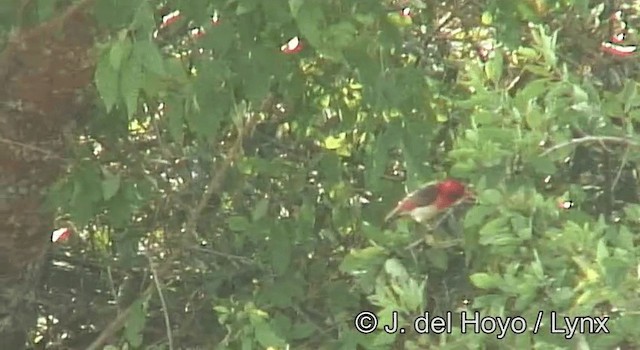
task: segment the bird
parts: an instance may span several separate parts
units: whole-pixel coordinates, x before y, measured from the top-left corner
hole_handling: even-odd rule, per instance
[[[405,216],[409,216],[414,220],[422,224],[426,224],[437,215],[458,203],[462,200],[472,195],[463,183],[454,179],[446,179],[436,183],[429,183],[410,193],[406,197],[399,201],[395,208],[384,218],[386,223],[398,217]]]

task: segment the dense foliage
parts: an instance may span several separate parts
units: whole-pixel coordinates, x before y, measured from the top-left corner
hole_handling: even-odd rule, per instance
[[[637,3],[613,4],[582,0],[478,1],[288,0],[169,0],[93,0],[96,29],[95,109],[78,120],[68,155],[68,172],[52,187],[47,205],[59,211],[55,227],[74,227],[70,240],[53,245],[34,343],[37,348],[190,349],[498,349],[607,349],[640,347],[639,240],[640,100],[634,26]],[[454,210],[430,229],[405,220],[386,227],[381,220],[402,196],[422,183],[453,176],[472,185],[478,198],[474,205]],[[462,334],[457,319],[463,310],[484,316],[525,317],[528,327],[522,334]],[[416,315],[453,313],[454,325],[451,334],[386,334],[381,328],[392,320],[392,311],[398,311],[398,323],[409,330]],[[563,316],[608,316],[608,334],[550,334],[551,311]],[[1,23],[12,23],[15,9],[26,3],[27,20],[36,23],[56,16],[56,7],[65,1],[10,1],[0,6]],[[379,329],[369,335],[357,332],[353,319],[364,309],[379,315]],[[539,332],[532,332],[540,311],[545,312]],[[427,243],[411,244],[427,235]]]

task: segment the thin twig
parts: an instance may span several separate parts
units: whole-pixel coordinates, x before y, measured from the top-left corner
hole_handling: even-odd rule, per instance
[[[246,265],[256,265],[257,263],[253,260],[247,257],[223,252],[219,251],[209,248],[195,246],[188,249],[190,249],[218,256],[225,258],[229,260],[236,261],[240,262]]]
[[[580,144],[585,143],[599,142],[610,143],[616,143],[626,145],[630,147],[640,147],[640,144],[627,138],[611,136],[586,136],[579,138],[575,138],[563,143],[558,144],[548,149],[541,154],[541,156],[545,156],[553,152],[566,147]]]
[[[161,303],[164,319],[168,343],[169,350],[174,350],[173,342],[172,329],[167,305],[160,283],[160,279],[151,256],[147,253],[146,255],[148,260],[150,269],[153,277],[153,281]]]
[[[67,161],[69,160],[56,154],[46,149],[35,146],[17,141],[2,137],[0,137],[0,143],[4,143],[16,147],[25,149],[43,154],[48,156],[54,159],[58,159],[60,160]]]
[[[622,172],[627,162],[628,157],[630,149],[630,147],[626,147],[624,153],[622,157],[621,164],[613,181],[611,187],[611,192],[613,196],[613,194],[622,174]]]
[[[118,296],[118,294],[116,290],[114,280],[113,278],[111,266],[107,266],[106,270],[110,289],[113,298],[116,300]]]

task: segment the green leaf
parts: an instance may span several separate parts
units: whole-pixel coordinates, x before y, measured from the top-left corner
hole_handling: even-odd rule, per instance
[[[301,0],[290,0],[288,1],[291,14],[294,18],[298,15],[304,3],[309,1]]]
[[[128,60],[130,54],[132,50],[132,44],[130,39],[125,29],[124,34],[111,48],[109,52],[109,60],[112,67],[116,70],[120,70],[121,65],[124,61]]]
[[[252,213],[252,221],[257,221],[264,217],[267,214],[269,206],[269,201],[267,198],[263,198],[258,201],[255,206]]]
[[[345,142],[346,133],[341,133],[336,137],[332,136],[328,136],[324,141],[324,147],[329,150],[335,150],[340,148],[344,146]]]
[[[502,278],[498,276],[486,273],[476,273],[470,276],[471,282],[477,287],[483,289],[492,289],[497,288],[504,283]]]
[[[296,223],[296,234],[298,238],[306,240],[311,234],[313,232],[313,228],[315,224],[316,217],[315,212],[316,209],[314,205],[311,200],[307,199],[302,204],[299,209],[298,216]]]
[[[502,235],[507,232],[509,217],[507,216],[500,216],[490,221],[483,226],[479,233],[483,237],[485,244],[493,244],[502,239]]]
[[[138,1],[124,0],[109,0],[107,1],[96,1],[93,10],[93,14],[101,25],[109,28],[113,30],[120,29],[130,24],[133,15],[139,3]]]
[[[498,84],[502,78],[503,68],[504,63],[503,58],[502,50],[495,50],[495,54],[485,65],[485,72],[487,76],[494,84]]]
[[[527,83],[523,88],[523,89],[517,92],[516,97],[522,103],[527,103],[533,99],[540,97],[547,91],[549,83],[549,79],[538,79]]]
[[[555,174],[557,168],[555,164],[552,160],[547,157],[542,157],[536,156],[529,159],[529,165],[539,174]]]
[[[504,198],[501,192],[495,189],[488,189],[484,191],[483,191],[479,197],[481,203],[492,204],[496,205],[499,204],[503,203],[504,199]]]
[[[96,87],[108,113],[110,112],[118,100],[119,90],[118,86],[119,78],[118,71],[113,68],[108,54],[104,54],[101,58],[96,68],[94,80],[95,80]]]
[[[309,337],[318,329],[313,324],[306,322],[302,323],[298,323],[293,325],[291,331],[291,337],[294,339],[304,339]]]
[[[102,182],[102,190],[104,199],[107,200],[111,199],[118,191],[120,187],[121,178],[119,174],[112,174],[107,168],[103,168],[102,171],[104,178]]]
[[[74,170],[73,179],[73,190],[70,201],[71,213],[75,223],[80,226],[86,224],[92,216],[96,208],[96,203],[102,199],[101,176],[99,169],[93,165],[95,164],[85,163],[80,165]]]
[[[257,7],[257,3],[256,0],[238,0],[238,5],[236,9],[236,15],[240,16],[255,11]]]
[[[167,128],[171,137],[176,143],[181,144],[183,143],[184,135],[184,102],[179,99],[175,99],[172,101],[168,101],[165,105],[165,117],[168,119]]]
[[[613,290],[617,290],[628,278],[630,272],[635,270],[635,267],[627,261],[620,258],[614,257],[607,257],[602,260],[600,264],[603,267],[604,271],[603,275],[606,282]]]
[[[551,78],[552,75],[548,67],[543,67],[538,65],[528,64],[523,67],[524,70],[532,73],[535,75],[540,77]]]
[[[341,49],[346,48],[352,45],[355,39],[356,34],[357,30],[354,25],[347,21],[344,21],[339,23],[332,25],[323,33],[324,37],[324,41],[329,45],[337,49]]]
[[[226,61],[220,60],[219,60],[196,66],[198,72],[194,87],[195,89],[195,97],[187,101],[186,111],[185,116],[189,129],[197,135],[206,138],[215,137],[222,118],[229,118],[230,113],[238,114],[242,116],[243,114],[233,111],[232,113],[231,104],[234,99],[230,90],[221,88],[227,78],[231,73]]]
[[[140,300],[136,300],[130,307],[130,312],[126,321],[124,331],[125,338],[129,343],[132,346],[136,348],[141,346],[143,342],[143,336],[142,332],[144,328],[146,320],[146,314],[143,302]]]
[[[395,11],[387,14],[387,21],[397,27],[401,28],[411,26],[413,23],[411,16],[404,16],[397,11]]]
[[[271,259],[274,272],[279,275],[284,274],[288,270],[291,259],[291,250],[292,250],[290,238],[287,232],[279,231],[277,229],[272,231],[269,242],[269,250],[271,253]]]
[[[257,342],[266,348],[284,346],[285,341],[281,338],[273,331],[268,323],[263,321],[264,322],[256,322],[254,325],[254,332]]]
[[[640,204],[631,203],[627,203],[629,204],[625,206],[623,210],[624,210],[625,216],[632,220],[637,220],[635,219],[640,218]]]
[[[239,232],[244,232],[248,230],[250,226],[250,224],[246,217],[240,216],[233,216],[227,219],[227,223],[232,231]]]
[[[348,273],[356,273],[361,270],[367,270],[379,268],[386,259],[386,252],[380,247],[368,247],[366,248],[352,251],[344,258],[339,267],[340,271]]]
[[[486,26],[487,26],[491,25],[493,21],[493,17],[491,13],[487,11],[486,11],[482,13],[481,18],[481,23]]]
[[[324,25],[324,13],[320,3],[315,1],[290,0],[289,3],[292,10],[292,15],[295,19],[301,34],[307,41],[310,45],[319,49],[323,47],[322,32]]]
[[[177,83],[184,84],[188,83],[189,78],[187,74],[187,69],[182,61],[178,58],[171,57],[164,62],[166,63],[165,67],[168,76],[171,76]]]
[[[390,275],[391,277],[401,279],[405,279],[410,278],[405,268],[398,259],[392,258],[385,261],[385,269],[386,273]]]
[[[135,189],[132,184],[125,184],[120,184],[120,191],[112,198],[111,198],[107,204],[107,209],[108,211],[106,215],[107,222],[114,228],[119,229],[125,228],[131,221],[131,216],[133,212],[134,200],[132,197],[136,195]]]
[[[496,212],[496,207],[492,205],[484,205],[480,204],[472,207],[468,212],[465,217],[464,224],[464,228],[474,227],[479,225],[490,215]]]
[[[136,42],[134,49],[134,53],[137,57],[137,61],[142,63],[143,67],[156,74],[161,75],[165,75],[166,71],[164,65],[164,59],[162,54],[156,44],[148,40],[142,40]]]
[[[596,252],[596,260],[599,262],[609,257],[609,253],[604,239],[600,239],[598,242]]]
[[[234,24],[229,21],[223,21],[209,30],[203,40],[203,44],[205,48],[213,49],[217,55],[222,56],[226,55],[236,41],[237,41]]]
[[[292,19],[289,1],[261,1],[260,4],[266,18],[269,18],[269,22],[273,24],[284,25],[291,23]]]
[[[90,220],[93,215],[95,208],[93,205],[94,203],[88,199],[87,191],[85,190],[81,184],[75,183],[73,195],[70,205],[70,213],[75,222],[80,225],[84,225]]]
[[[623,89],[619,94],[620,98],[624,105],[624,113],[628,113],[632,108],[638,106],[639,100],[638,102],[637,82],[633,80],[627,80]]]
[[[143,34],[146,33],[150,33],[154,31],[156,27],[154,12],[149,2],[145,1],[139,1],[138,3],[140,4],[135,13],[133,21],[131,24],[131,28],[141,37],[143,37],[150,34]]]
[[[500,123],[504,120],[503,119],[499,114],[493,112],[485,111],[477,111],[479,112],[473,114],[474,121],[478,124],[482,125],[483,126],[495,125]]]
[[[365,172],[366,179],[366,188],[377,188],[388,165],[389,154],[388,150],[397,145],[400,138],[401,128],[395,123],[390,123],[383,134],[377,136],[375,140],[374,150],[371,154],[369,166],[367,167],[368,171]]]
[[[427,257],[430,262],[437,268],[441,270],[446,271],[448,266],[449,261],[449,257],[445,249],[427,249]]]
[[[630,110],[629,115],[630,119],[635,122],[640,122],[640,111],[639,109],[635,109],[631,111]]]
[[[526,59],[534,60],[534,61],[541,57],[540,56],[539,52],[532,48],[526,47],[519,47],[516,52],[520,55],[524,57]]]
[[[142,87],[143,73],[138,61],[135,59],[129,59],[123,66],[120,72],[120,87],[121,97],[124,99],[127,110],[129,119],[138,111],[138,100],[140,92],[140,88]]]
[[[375,347],[384,348],[392,348],[393,344],[396,340],[397,334],[393,333],[379,332],[378,333],[373,335],[373,343],[372,343]],[[393,324],[391,323],[387,323],[381,322],[381,324]],[[391,309],[386,311],[391,312]]]
[[[534,259],[531,263],[531,268],[533,273],[538,279],[542,280],[544,277],[544,268],[539,256],[538,252],[534,248]]]
[[[257,66],[258,62],[253,60],[247,63],[252,68],[247,68],[245,75],[244,73],[245,81],[245,88],[244,93],[249,102],[255,105],[259,105],[269,93],[269,86],[270,76],[269,67],[264,66]],[[261,57],[262,55],[257,49],[256,56]],[[264,53],[265,56],[268,56],[268,53]]]
[[[50,18],[54,12],[56,6],[56,2],[52,0],[38,0],[37,7],[37,9],[38,17],[40,21],[44,21]],[[25,5],[20,5],[23,6]]]

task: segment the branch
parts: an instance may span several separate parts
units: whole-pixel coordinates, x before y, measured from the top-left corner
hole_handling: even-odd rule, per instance
[[[253,266],[257,265],[257,263],[251,259],[247,257],[238,255],[231,254],[219,251],[209,248],[198,246],[193,246],[188,248],[195,251],[198,251],[209,254],[222,257],[227,259],[231,261],[237,261],[246,265]]]
[[[107,343],[107,342],[117,331],[123,327],[129,316],[132,311],[135,301],[125,309],[118,314],[107,326],[93,342],[87,347],[87,350],[101,350],[103,344]],[[152,283],[142,292],[141,297],[150,296],[154,289],[154,284]]]
[[[563,143],[558,144],[548,149],[541,154],[541,156],[545,156],[553,152],[565,147],[572,146],[585,143],[592,143],[594,142],[622,144],[631,147],[640,147],[640,143],[638,143],[627,138],[612,136],[586,136],[579,138],[575,138]]]
[[[172,330],[169,314],[169,312],[167,304],[160,284],[159,275],[155,267],[155,264],[152,259],[151,255],[147,251],[147,257],[149,264],[150,269],[153,277],[153,281],[157,291],[159,299],[161,303],[165,324],[166,332],[168,340],[168,346],[169,350],[174,350]]]
[[[626,147],[625,150],[624,154],[623,154],[620,166],[614,179],[611,186],[611,193],[615,192],[615,189],[622,175],[624,168],[627,163],[630,147]]]
[[[198,220],[201,214],[209,202],[212,196],[219,191],[225,179],[226,174],[229,168],[236,162],[240,155],[242,150],[243,141],[245,137],[252,133],[257,122],[257,118],[249,116],[245,122],[238,126],[238,130],[236,138],[228,153],[226,158],[220,166],[216,166],[215,161],[210,172],[211,180],[207,185],[204,192],[195,208],[193,210],[185,226],[186,233],[198,237],[196,230]],[[243,111],[237,113],[245,113]]]
[[[237,136],[224,161],[219,167],[213,166],[211,172],[212,178],[197,205],[191,213],[190,217],[186,225],[187,232],[192,234],[197,237],[195,230],[197,221],[208,202],[213,194],[219,191],[228,170],[237,160],[241,153],[244,138],[252,132],[257,122],[257,118],[248,117],[246,121],[238,126]],[[86,350],[98,350],[117,332],[123,327],[129,315],[132,311],[132,304],[115,317],[92,343]],[[165,321],[170,337],[170,327],[166,313],[166,303],[163,302],[163,297],[158,284],[161,277],[171,266],[171,262],[167,261],[156,271],[152,270],[154,281],[142,293],[140,297],[150,296],[157,287],[161,302],[165,311]],[[171,336],[169,340],[171,343]]]
[[[0,142],[17,148],[21,148],[35,152],[40,153],[51,158],[60,160],[65,161],[69,161],[69,159],[64,158],[53,152],[49,150],[39,147],[21,142],[2,137],[0,137]]]

